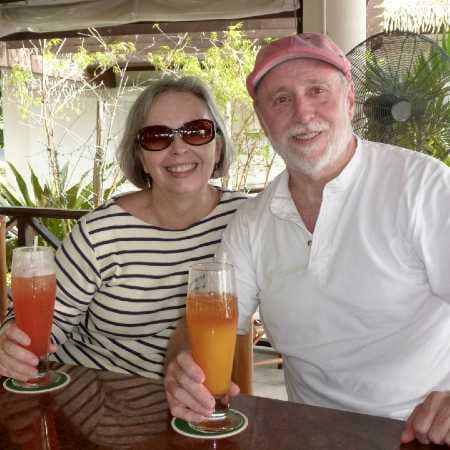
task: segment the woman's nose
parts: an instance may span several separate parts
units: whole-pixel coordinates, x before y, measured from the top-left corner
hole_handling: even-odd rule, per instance
[[[188,145],[184,142],[180,133],[176,132],[174,135],[174,139],[171,144],[170,147],[170,152],[173,154],[181,154],[185,153],[188,149]]]

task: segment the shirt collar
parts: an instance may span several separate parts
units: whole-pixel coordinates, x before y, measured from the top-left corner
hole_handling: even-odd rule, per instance
[[[288,184],[289,176],[286,169],[273,181],[274,185],[272,198],[270,204],[270,209],[272,213],[282,219],[302,223],[296,207],[292,199]]]
[[[272,199],[270,203],[270,209],[272,213],[283,219],[289,220],[302,223],[299,215],[290,193],[288,185],[289,176],[286,169],[272,181],[274,185]],[[333,192],[343,190],[351,186],[358,173],[358,169],[360,165],[362,157],[362,144],[361,140],[358,136],[354,135],[357,141],[355,152],[350,160],[338,176],[333,179],[325,185],[325,190]]]
[[[356,139],[356,147],[355,151],[350,160],[338,176],[329,181],[325,186],[324,191],[340,191],[345,189],[353,185],[354,181],[357,176],[359,172],[359,167],[361,162],[362,156],[361,157],[362,149],[361,151],[362,144],[361,140],[358,136],[354,135]]]

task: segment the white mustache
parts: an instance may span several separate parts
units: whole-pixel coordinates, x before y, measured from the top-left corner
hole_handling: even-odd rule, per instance
[[[318,132],[325,131],[329,129],[329,124],[328,124],[324,122],[320,122],[316,121],[317,122],[311,122],[305,125],[296,125],[290,128],[289,127],[288,133],[289,137],[292,137],[301,134],[312,132]]]

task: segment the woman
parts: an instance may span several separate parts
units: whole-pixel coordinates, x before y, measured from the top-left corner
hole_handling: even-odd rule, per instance
[[[223,121],[207,89],[195,78],[165,79],[155,82],[142,93],[131,108],[118,154],[121,168],[128,179],[141,190],[112,199],[80,220],[57,252],[57,294],[53,331],[55,359],[61,362],[152,377],[163,377],[163,367],[168,340],[185,310],[188,267],[195,262],[212,259],[224,229],[244,197],[241,193],[226,192],[209,184],[209,179],[224,176],[229,168],[232,152]],[[0,336],[0,374],[24,380],[34,377],[37,357],[25,349],[29,339],[15,325],[6,324]],[[6,318],[12,317],[12,310]]]

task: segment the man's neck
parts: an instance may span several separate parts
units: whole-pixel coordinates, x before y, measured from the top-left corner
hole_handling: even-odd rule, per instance
[[[308,179],[301,179],[297,176],[293,176],[289,171],[289,179],[288,186],[293,200],[298,212],[302,219],[307,229],[313,234],[315,226],[319,214],[322,200],[323,189],[326,183],[327,182],[315,182]]]
[[[327,167],[318,173],[314,174],[288,169],[289,180],[288,185],[294,203],[307,229],[313,234],[319,214],[322,201],[323,192],[325,185],[340,174],[347,165],[354,155],[357,143],[356,138],[352,135],[352,139],[348,146],[347,150],[337,162],[331,167]]]

